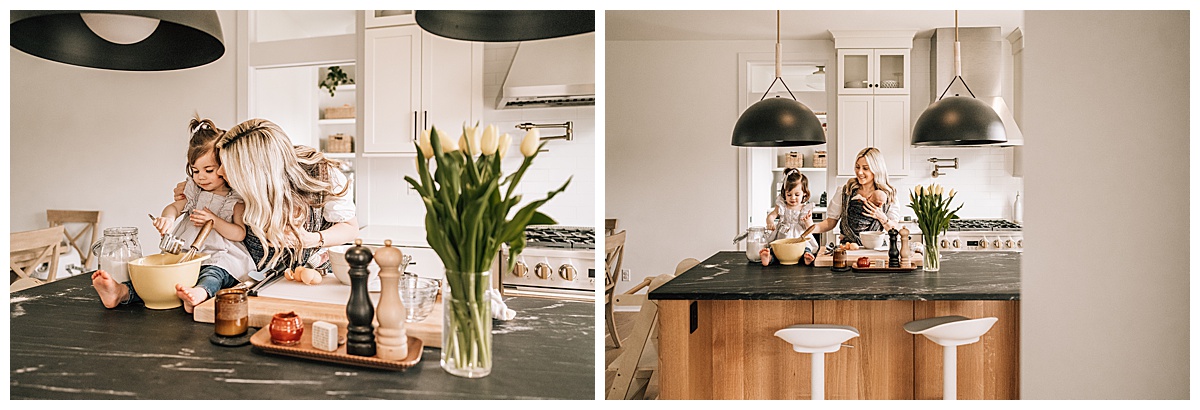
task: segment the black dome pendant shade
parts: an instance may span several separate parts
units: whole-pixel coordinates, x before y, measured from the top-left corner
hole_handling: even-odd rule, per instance
[[[775,147],[817,145],[826,143],[824,132],[820,121],[808,107],[794,99],[778,97],[761,100],[745,110],[734,126],[732,145],[747,147]]]
[[[912,145],[978,145],[1003,143],[1007,141],[1005,128],[998,114],[992,108],[976,98],[957,96],[952,96],[940,100],[930,105],[922,114],[914,125],[912,140]]]
[[[205,65],[219,59],[225,52],[222,30],[216,11],[162,10],[137,10],[123,11],[101,10],[12,10],[10,14],[10,46],[26,53],[49,60],[80,66],[113,70],[136,71],[159,71],[183,69]],[[110,14],[143,17],[160,20],[157,27],[146,39],[130,44],[118,44],[104,39],[92,31],[84,21],[81,13]]]
[[[735,146],[748,147],[780,147],[817,145],[827,143],[821,122],[809,108],[797,100],[782,78],[781,59],[781,45],[779,39],[779,11],[777,11],[777,33],[775,71],[776,77],[760,100],[746,109],[739,118],[734,127],[731,144]],[[767,99],[766,96],[775,82],[781,83],[790,95],[791,99],[779,97]]]
[[[415,15],[416,23],[425,31],[443,37],[467,41],[492,42],[508,42],[546,39],[586,33],[595,31],[595,10],[524,10],[502,11],[450,10],[416,10]]]
[[[1007,143],[1007,133],[1000,117],[994,109],[982,101],[976,98],[961,76],[961,68],[959,56],[960,46],[958,39],[958,14],[955,10],[955,62],[954,66],[956,75],[948,85],[937,101],[929,105],[916,122],[913,129],[911,143],[916,146],[967,146]],[[960,81],[972,97],[954,96],[946,98],[945,94],[956,81]]]

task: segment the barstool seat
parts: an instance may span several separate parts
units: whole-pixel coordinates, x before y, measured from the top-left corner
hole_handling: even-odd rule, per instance
[[[812,354],[811,383],[813,400],[824,400],[824,354],[838,351],[844,342],[859,335],[858,329],[850,326],[825,324],[800,324],[778,330],[774,335],[793,345],[793,349],[797,352]]]
[[[974,319],[956,315],[915,320],[902,326],[908,333],[923,335],[931,341],[943,347],[943,400],[957,400],[956,388],[957,368],[956,352],[957,346],[978,342],[980,337],[988,332],[998,319],[994,317],[989,317]]]

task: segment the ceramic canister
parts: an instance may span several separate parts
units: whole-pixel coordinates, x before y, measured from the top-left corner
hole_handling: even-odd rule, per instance
[[[303,322],[298,315],[291,311],[283,313],[276,313],[273,317],[269,327],[272,343],[281,345],[290,346],[298,344],[300,340],[304,330]]]

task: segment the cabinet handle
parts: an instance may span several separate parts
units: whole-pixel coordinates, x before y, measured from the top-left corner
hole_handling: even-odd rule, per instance
[[[413,126],[414,132],[413,137],[413,141],[418,141],[420,131],[418,129],[418,112],[414,110],[414,119]]]
[[[422,129],[428,129],[428,116],[427,111],[423,111],[423,116]]]

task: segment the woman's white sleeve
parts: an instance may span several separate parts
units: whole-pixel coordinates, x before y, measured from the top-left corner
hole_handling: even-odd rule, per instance
[[[839,189],[831,195],[828,202],[828,206],[826,210],[825,219],[832,219],[836,220],[841,218],[843,211],[841,188]]]
[[[356,215],[356,206],[353,200],[352,193],[348,190],[345,196],[337,197],[324,206],[323,215],[325,220],[334,223],[347,221]],[[330,177],[334,192],[340,192],[347,185],[348,181],[345,175],[339,170],[331,168]]]

